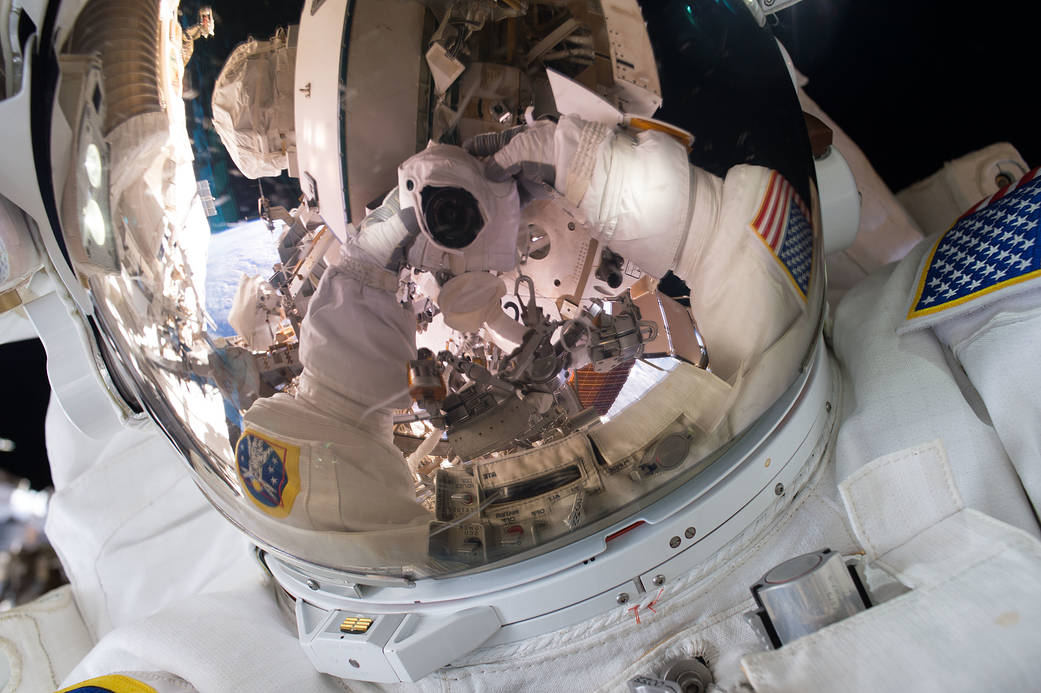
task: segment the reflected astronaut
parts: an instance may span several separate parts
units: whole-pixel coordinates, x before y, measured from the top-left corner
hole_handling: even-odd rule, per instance
[[[391,410],[411,405],[402,365],[416,360],[414,310],[400,300],[398,274],[407,267],[433,273],[438,279],[437,304],[447,326],[469,333],[486,326],[503,351],[517,357],[526,333],[538,325],[513,321],[501,311],[502,281],[487,273],[515,271],[525,241],[516,174],[525,197],[538,196],[570,209],[581,223],[574,233],[585,234],[631,261],[646,275],[657,280],[671,269],[690,286],[692,309],[706,341],[718,387],[711,392],[726,394],[789,329],[807,329],[796,318],[805,314],[814,242],[806,207],[779,173],[751,165],[734,168],[725,182],[687,163],[687,151],[677,136],[656,130],[626,131],[567,115],[557,123],[542,120],[508,133],[509,142],[484,163],[455,146],[432,144],[399,167],[397,188],[360,225],[356,238],[345,246],[343,261],[326,273],[313,299],[300,336],[303,371],[295,393],[258,401],[245,416],[247,430],[306,449],[299,501],[288,492],[278,510],[289,522],[316,529],[360,529],[424,518],[398,452],[389,445]],[[588,365],[593,359],[589,333],[593,316],[575,311],[577,319],[563,323],[558,343],[540,346],[556,353],[548,375]],[[753,391],[759,402],[743,402],[755,418],[788,383]],[[658,325],[641,319],[630,303],[642,342],[654,340]],[[498,381],[503,392],[519,391],[529,373],[513,370],[511,382]],[[313,494],[327,493],[338,488],[339,505],[315,502]],[[723,410],[722,395],[705,405]],[[639,345],[626,356],[631,360],[643,354]],[[436,407],[431,415],[443,425],[443,412]],[[324,424],[315,420],[316,410],[329,418]],[[548,287],[534,286],[535,293],[545,295]],[[327,517],[319,514],[328,507],[337,513]],[[247,453],[238,465],[252,463]],[[741,431],[744,421],[731,421]]]
[[[758,3],[308,0],[296,25],[234,50],[213,93],[214,126],[244,175],[297,177],[303,198],[292,211],[259,203],[269,229],[282,222],[272,278],[244,277],[228,317],[237,337],[208,335],[198,239],[209,234],[180,102],[182,69],[190,51],[173,2],[141,3],[122,35],[142,38],[164,92],[142,113],[123,108],[116,78],[136,79],[94,19],[118,1],[62,2],[56,23],[25,9],[26,36],[59,53],[54,90],[32,81],[37,107],[12,87],[0,107],[13,128],[46,110],[54,136],[19,154],[54,185],[30,185],[0,170],[0,230],[12,269],[0,277],[4,306],[19,305],[48,347],[54,396],[48,438],[56,485],[47,528],[72,585],[0,621],[0,661],[17,691],[71,686],[70,691],[411,690],[795,691],[990,688],[1024,690],[1041,677],[1038,394],[1041,179],[1013,154],[978,153],[989,172],[948,230],[927,241],[840,129],[831,148],[807,137],[802,110],[827,118],[801,93]],[[825,305],[825,255],[852,288],[837,308]],[[869,278],[848,269],[852,249],[876,253]],[[49,65],[26,52],[39,76]]]

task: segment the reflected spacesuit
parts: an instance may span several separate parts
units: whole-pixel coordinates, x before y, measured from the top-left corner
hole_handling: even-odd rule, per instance
[[[776,368],[764,354],[773,347],[774,358],[786,359],[812,325],[795,321],[808,310],[813,242],[807,208],[780,174],[761,167],[737,166],[724,181],[688,164],[685,147],[670,134],[652,130],[629,134],[567,115],[559,123],[539,122],[517,135],[491,159],[492,174],[504,182],[487,180],[483,165],[460,148],[434,144],[400,166],[398,188],[361,224],[355,243],[346,245],[341,263],[326,273],[311,303],[300,339],[304,370],[295,393],[258,400],[245,416],[247,439],[276,440],[299,449],[299,485],[274,498],[251,492],[253,481],[242,478],[243,486],[262,510],[308,528],[362,530],[388,524],[420,522],[426,515],[413,499],[412,484],[389,437],[391,412],[410,405],[402,365],[416,358],[414,312],[398,300],[398,272],[407,265],[447,275],[438,304],[448,326],[458,326],[475,313],[498,325],[507,349],[516,348],[525,328],[501,319],[500,295],[486,290],[477,273],[514,270],[517,262],[519,197],[511,172],[532,190],[541,184],[577,209],[594,239],[627,257],[649,276],[660,279],[669,269],[690,285],[693,311],[707,343],[715,376],[737,388],[730,426],[740,431],[785,389],[784,375],[764,383],[764,376]],[[467,197],[439,228],[436,219],[450,213],[432,209],[427,197],[450,189]],[[254,457],[240,441],[239,470]],[[572,354],[571,368],[587,365],[589,356]],[[450,291],[464,282],[479,288]],[[339,503],[322,501],[331,492]],[[587,160],[587,173],[574,172]],[[785,340],[788,330],[802,332]],[[748,371],[758,365],[758,379]]]
[[[609,691],[1028,690],[1041,676],[1041,550],[1037,364],[1041,357],[1041,181],[1035,169],[986,188],[948,231],[925,240],[858,151],[836,128],[836,146],[850,163],[864,204],[857,241],[886,259],[833,309],[826,307],[824,265],[833,177],[811,168],[806,136],[771,139],[720,167],[706,147],[691,150],[679,126],[712,143],[713,123],[651,121],[664,99],[683,100],[692,45],[714,58],[763,49],[752,73],[787,95],[770,119],[803,126],[777,46],[745,4],[611,1],[538,6],[572,14],[526,44],[508,44],[529,3],[397,3],[326,0],[305,5],[300,36],[327,30],[345,45],[339,69],[278,82],[296,101],[294,138],[254,139],[270,158],[300,174],[305,200],[294,219],[307,234],[312,217],[346,231],[299,324],[300,377],[242,412],[241,437],[228,439],[234,373],[212,374],[220,355],[182,295],[192,284],[189,240],[206,230],[173,201],[191,197],[175,174],[140,184],[163,186],[162,229],[143,253],[132,201],[112,198],[79,162],[91,143],[129,178],[124,134],[149,125],[169,138],[144,169],[187,173],[191,165],[183,123],[156,111],[133,116],[100,135],[108,91],[59,92],[51,131],[77,135],[39,143],[49,162],[67,162],[61,213],[48,186],[0,176],[3,243],[11,249],[0,296],[17,303],[47,345],[54,393],[47,432],[55,487],[46,529],[72,584],[0,619],[0,675],[12,690],[175,692],[248,690]],[[374,62],[408,71],[390,60],[413,30],[434,76],[431,123],[462,122],[439,142],[395,159],[393,176],[372,162],[368,186],[384,190],[369,214],[348,213],[359,189],[349,151],[324,159],[313,154],[334,128],[355,128],[354,113],[388,95],[342,89],[349,47],[386,48]],[[466,63],[500,50],[540,79],[553,64],[597,82],[623,120],[553,97],[555,116],[514,127],[500,92],[513,77],[526,98],[548,84]],[[690,313],[708,358],[649,358],[653,339],[679,337],[655,282],[671,271],[690,288]],[[440,418],[427,442],[471,453],[434,455],[437,465],[410,468],[394,438],[400,416]],[[603,414],[569,399],[571,374],[582,371],[625,381]],[[546,253],[532,251],[546,207],[559,215],[548,257],[585,246],[576,276],[541,272]],[[611,286],[590,281],[597,258],[615,259],[646,279]],[[438,309],[422,340],[453,342],[430,358],[417,349],[418,291]],[[63,54],[65,89],[95,84],[98,65]],[[330,51],[291,32],[273,43],[272,64],[289,64],[285,50]],[[29,123],[29,99],[0,100],[6,123]],[[347,104],[326,119],[301,117],[342,92]],[[113,206],[111,218],[79,214],[97,197]],[[181,41],[172,24],[154,36],[164,52]],[[248,362],[256,356],[248,345],[221,347]],[[490,137],[462,138],[466,122]],[[162,21],[175,21],[175,8],[161,2]]]

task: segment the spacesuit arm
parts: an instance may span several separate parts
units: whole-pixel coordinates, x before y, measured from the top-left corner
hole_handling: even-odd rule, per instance
[[[408,407],[406,365],[416,354],[415,340],[416,322],[411,306],[401,304],[396,298],[397,276],[345,254],[340,263],[328,270],[310,303],[307,316],[302,325],[300,357],[305,370],[302,377],[313,391],[321,390],[335,397],[324,408],[338,418],[358,423],[371,431],[376,424],[370,417],[383,418],[391,408]]]
[[[933,328],[940,341],[951,350],[982,399],[998,437],[1012,462],[1036,513],[1041,513],[1041,468],[1037,463],[1041,456],[1041,428],[1036,424],[1041,416],[1041,371],[1037,366],[1041,359],[1041,290],[1035,289],[995,301],[973,312],[937,323]]]
[[[558,123],[539,123],[517,135],[493,157],[488,175],[536,176],[549,183],[584,215],[591,235],[657,279],[671,270],[690,286],[692,310],[705,337],[714,372],[731,381],[786,333],[803,309],[804,299],[790,283],[786,269],[750,226],[770,191],[774,173],[760,166],[735,166],[724,180],[688,163],[686,147],[666,133],[651,130],[633,133],[565,115]]]
[[[398,270],[402,261],[401,244],[406,241],[409,231],[402,217],[396,188],[388,194],[383,204],[364,220],[356,237],[342,248],[340,261],[324,274],[309,305],[300,336],[300,358],[304,367],[301,396],[321,399],[320,408],[337,418],[385,436],[391,427],[384,421],[392,408],[408,407],[406,365],[415,355],[416,320],[413,310],[398,300]]]
[[[388,233],[346,247],[339,262],[325,272],[311,300],[300,333],[300,359],[304,367],[293,396],[282,394],[258,400],[244,416],[245,430],[278,449],[298,450],[298,470],[286,465],[290,477],[284,488],[297,488],[294,498],[283,493],[278,507],[284,510],[282,522],[310,529],[360,531],[417,524],[417,540],[424,538],[429,514],[415,500],[413,481],[400,451],[393,445],[392,410],[410,405],[407,389],[407,363],[416,357],[414,311],[397,299],[398,274],[385,268],[396,245],[393,241],[393,213],[362,230],[359,239],[374,228]],[[241,443],[237,450],[240,470],[251,451]]]
[[[675,266],[685,238],[692,194],[691,171],[684,146],[667,134],[656,131],[629,132],[565,115],[558,123],[539,121],[515,137],[492,158],[488,173],[492,177],[516,176],[519,180],[549,183],[586,217],[591,236],[633,262],[646,273],[659,278]]]

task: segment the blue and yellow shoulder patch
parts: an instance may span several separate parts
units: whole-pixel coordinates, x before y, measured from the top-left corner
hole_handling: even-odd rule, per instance
[[[157,693],[153,687],[124,675],[108,675],[96,678],[62,689],[56,693]]]
[[[981,307],[985,296],[1004,296],[1031,288],[1041,275],[1041,177],[1038,169],[1034,169],[1017,182],[1004,187],[992,196],[981,201],[967,212],[936,242],[920,268],[914,294],[902,332],[929,325]]]
[[[288,516],[300,487],[299,464],[300,448],[247,429],[240,438],[236,446],[236,468],[242,489],[253,504],[266,513],[281,518]]]
[[[805,301],[809,292],[815,248],[813,231],[809,212],[791,184],[777,172],[773,170],[767,183],[766,190],[757,212],[750,224],[752,229],[763,242],[786,273],[794,290]]]

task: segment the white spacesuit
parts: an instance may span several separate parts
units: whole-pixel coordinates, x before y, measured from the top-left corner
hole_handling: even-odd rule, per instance
[[[857,286],[838,309],[833,335],[856,404],[849,405],[832,454],[806,478],[797,498],[751,527],[740,540],[684,578],[650,594],[636,612],[624,609],[528,641],[478,650],[444,670],[402,690],[527,690],[564,685],[592,690],[620,690],[635,676],[660,674],[669,662],[703,656],[710,664],[720,690],[731,690],[747,679],[755,690],[874,690],[903,684],[916,690],[963,689],[966,681],[987,681],[1001,691],[1026,687],[1037,676],[1031,655],[1039,647],[1029,621],[1036,613],[1038,588],[1034,571],[1041,561],[1034,515],[1019,480],[1030,491],[1036,429],[1029,425],[1030,394],[1017,401],[1027,405],[1007,412],[1001,395],[982,408],[972,388],[991,398],[1002,378],[978,375],[997,360],[1007,364],[1015,358],[997,348],[992,335],[1023,325],[1009,336],[1009,348],[1027,360],[1037,332],[1038,310],[1031,291],[986,299],[984,311],[899,335],[934,241],[929,239],[898,264]],[[229,593],[183,598],[168,580],[158,580],[156,598],[174,607],[149,619],[126,614],[68,678],[69,683],[119,671],[156,691],[225,690],[247,686],[262,689],[341,690],[339,682],[315,673],[280,620],[275,602],[259,585]],[[843,553],[865,552],[879,569],[873,593],[893,599],[837,626],[776,650],[740,657],[760,647],[741,614],[748,608],[747,586],[776,561],[824,545]],[[111,690],[145,690],[120,679],[103,677],[93,683]],[[951,361],[944,349],[962,354],[981,349],[968,361]],[[369,690],[373,685],[352,681],[349,690]],[[229,528],[213,527],[214,536],[233,534]],[[982,651],[987,655],[966,665],[965,658]],[[965,362],[970,380],[954,369]],[[979,417],[989,411],[994,425]]]
[[[47,421],[55,488],[47,529],[72,584],[0,618],[0,677],[12,691],[171,692],[252,690],[609,691],[1027,690],[1041,678],[1041,579],[1038,363],[1041,351],[1041,180],[1035,171],[989,195],[945,233],[908,248],[918,233],[854,145],[839,132],[836,146],[851,163],[864,204],[859,241],[896,260],[855,285],[827,315],[818,192],[768,166],[734,161],[722,178],[691,164],[677,133],[565,111],[557,122],[532,121],[483,162],[458,147],[436,144],[398,162],[396,189],[355,231],[319,282],[299,331],[301,373],[287,391],[256,399],[242,415],[240,439],[226,438],[223,394],[198,369],[196,323],[181,303],[164,303],[190,272],[161,272],[146,302],[133,291],[148,278],[128,245],[115,269],[89,241],[51,227],[41,202],[4,177],[4,244],[33,236],[50,254],[38,260],[64,284],[23,283],[35,261],[21,259],[0,281],[11,285],[50,350],[92,343],[73,302],[85,289],[110,340],[84,353],[136,387],[137,400],[152,416],[110,406],[111,381],[69,375],[92,359],[51,360],[55,397]],[[516,320],[503,312],[502,278],[531,269],[521,199],[546,195],[576,223],[570,231],[608,248],[656,280],[670,270],[685,281],[710,365],[656,359],[634,366],[651,384],[606,416],[556,415],[564,373],[596,361],[593,346],[563,336],[582,319],[586,337],[625,311],[588,319],[590,300],[581,292],[549,318],[534,301],[556,287],[534,285]],[[526,369],[494,368],[490,346],[470,360],[450,354],[456,397],[479,392],[465,418],[443,393],[430,411],[444,419],[447,443],[475,454],[443,456],[426,499],[394,439],[393,412],[408,407],[417,362],[414,269],[437,278],[425,287],[446,326],[502,344],[504,363],[532,350]],[[479,446],[511,417],[542,427],[536,440],[521,425],[500,449]],[[317,170],[307,151],[314,128],[296,123],[301,171]],[[333,1],[305,9],[303,21],[328,23]],[[451,67],[456,54],[434,41],[431,65]],[[323,87],[316,75],[298,97],[320,101]],[[655,94],[634,81],[619,104]],[[330,218],[338,211],[324,186],[319,207]],[[354,22],[365,25],[365,12],[391,5],[359,3]],[[119,289],[145,309],[120,312]],[[74,263],[63,265],[56,237],[71,245]],[[555,369],[542,379],[531,376],[544,361]],[[181,341],[163,341],[165,319]],[[28,102],[0,101],[13,115]]]
[[[741,430],[785,389],[784,374],[764,384],[762,376],[778,370],[770,359],[788,359],[815,324],[795,321],[806,312],[814,242],[805,206],[781,175],[761,167],[736,166],[723,181],[689,164],[682,144],[665,132],[613,133],[605,126],[567,115],[558,123],[540,122],[518,135],[494,156],[492,174],[509,183],[486,181],[480,163],[458,148],[435,144],[401,165],[398,191],[361,226],[356,242],[345,247],[341,262],[325,274],[310,305],[300,340],[303,369],[295,394],[259,399],[245,415],[246,433],[237,450],[241,484],[260,511],[283,518],[286,523],[314,529],[361,531],[398,523],[405,525],[431,519],[414,501],[412,486],[399,452],[390,442],[392,409],[409,406],[404,364],[415,358],[415,321],[411,310],[397,301],[397,270],[406,263],[430,271],[453,270],[472,285],[478,272],[515,268],[520,201],[509,170],[520,174],[528,185],[556,179],[558,192],[568,196],[588,222],[574,233],[589,231],[596,240],[633,261],[644,273],[658,279],[671,269],[691,286],[692,308],[707,343],[716,376],[735,386],[731,428]],[[487,223],[453,253],[415,222],[421,185],[473,188]],[[448,283],[439,304],[449,327],[478,312],[486,323],[501,317],[500,294],[480,291],[476,300],[456,290],[448,300]],[[261,463],[271,445],[293,450],[285,489],[261,488],[263,473],[247,469]],[[589,162],[585,180],[576,171],[581,159]],[[401,204],[397,198],[405,188],[416,190]],[[748,377],[751,366],[758,366],[759,379]]]
[[[936,243],[926,241],[895,268],[852,291],[837,313],[834,338],[855,398],[837,440],[834,460],[811,471],[796,501],[750,527],[740,540],[690,575],[643,600],[643,610],[621,610],[566,629],[510,645],[480,649],[407,690],[523,690],[570,685],[614,691],[635,677],[660,671],[664,662],[700,656],[710,662],[720,690],[729,690],[743,679],[737,662],[757,642],[740,614],[746,608],[747,588],[764,568],[787,557],[825,544],[845,554],[865,551],[890,573],[876,589],[882,595],[894,578],[913,588],[900,609],[882,606],[850,620],[833,640],[809,637],[776,652],[747,656],[740,665],[756,690],[827,690],[836,685],[860,691],[898,683],[960,686],[966,677],[1005,682],[998,687],[1031,680],[1036,673],[1012,651],[1031,652],[1038,644],[1019,625],[1036,607],[1037,581],[1030,572],[1040,559],[1033,516],[1019,483],[1032,489],[1031,452],[1038,435],[1031,425],[1014,423],[1024,410],[1006,411],[998,373],[981,376],[996,361],[1007,364],[1034,349],[1038,311],[1033,292],[985,299],[983,310],[938,323],[934,330],[899,327],[923,272],[923,258]],[[247,685],[270,689],[324,690],[336,684],[308,672],[291,634],[263,621],[276,618],[273,601],[261,590],[233,595],[199,597],[170,612],[111,633],[80,666],[69,680],[120,670],[159,691],[192,690],[183,682],[152,673],[157,667],[179,676],[200,691]],[[994,419],[993,429],[963,393],[972,391],[942,355],[945,347],[960,355],[976,351],[966,364]],[[949,673],[960,656],[985,647],[988,663]],[[366,292],[375,287],[333,274],[326,285]],[[981,348],[1013,325],[1026,327],[1001,340],[1011,352]],[[930,400],[944,402],[943,424],[931,424]],[[266,411],[292,412],[278,403],[261,407],[247,419],[261,421]],[[400,309],[389,290],[375,295],[386,296],[383,317]],[[998,630],[981,641],[966,637],[985,625]],[[363,302],[332,301],[337,307],[381,305],[370,296]],[[397,334],[383,346],[408,345],[407,334]],[[870,648],[872,655],[849,657],[845,648]],[[975,508],[1022,529],[1017,530],[966,508]],[[306,377],[301,390],[313,402],[325,402],[309,390]],[[950,624],[946,609],[960,614],[961,624]],[[365,683],[351,683],[350,690],[369,690]],[[269,614],[252,611],[266,601]],[[97,682],[121,691],[111,679]]]

